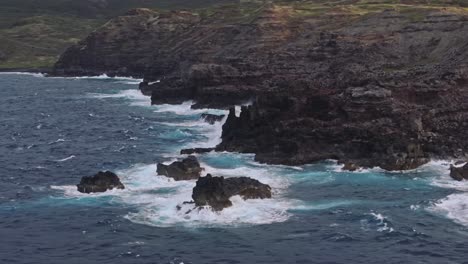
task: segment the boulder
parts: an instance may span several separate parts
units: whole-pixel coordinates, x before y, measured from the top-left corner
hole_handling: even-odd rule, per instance
[[[120,181],[118,176],[112,172],[108,171],[104,172],[100,171],[96,175],[92,176],[88,176],[82,177],[81,181],[77,186],[77,190],[82,193],[87,193],[106,192],[107,190],[118,189],[125,189],[124,185]]]
[[[460,181],[464,180],[468,180],[468,162],[467,164],[461,167],[456,167],[452,165],[450,167],[450,176],[455,180]]]
[[[193,190],[192,197],[196,206],[203,206],[210,205],[214,211],[220,211],[233,205],[229,198],[236,195],[240,195],[244,199],[260,199],[271,198],[271,186],[262,183],[257,180],[246,177],[227,178],[221,177],[214,177],[209,174],[207,176],[199,178]]]
[[[186,180],[190,180],[199,179],[202,169],[196,157],[194,156],[190,156],[180,161],[176,161],[169,165],[165,165],[161,163],[157,163],[157,171],[158,175],[163,175],[172,178],[177,181]]]
[[[182,149],[180,153],[181,155],[185,155],[185,154],[189,155],[197,153],[206,153],[210,152],[214,150],[214,148],[193,148],[189,149]]]
[[[206,122],[212,125],[216,123],[216,122],[220,122],[226,116],[224,115],[219,115],[209,114],[203,113],[205,114],[201,114],[201,119],[202,119]]]
[[[345,162],[342,168],[342,170],[344,170],[353,172],[359,170],[360,167],[354,163],[352,162],[346,161],[348,162]]]

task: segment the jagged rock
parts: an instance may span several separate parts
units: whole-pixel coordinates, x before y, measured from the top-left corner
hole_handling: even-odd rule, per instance
[[[380,167],[383,169],[390,171],[399,171],[410,170],[418,168],[418,167],[427,163],[431,160],[427,158],[414,158],[416,159],[411,158],[393,159],[385,160],[385,158],[381,158],[383,159],[383,164],[381,161]]]
[[[455,180],[460,181],[464,180],[468,180],[468,164],[467,164],[462,167],[456,167],[452,165],[450,167],[450,176]]]
[[[271,198],[271,187],[256,180],[246,177],[227,178],[221,177],[214,177],[209,174],[204,177],[199,178],[193,190],[192,197],[196,206],[203,206],[210,205],[215,211],[219,211],[231,206],[233,205],[229,198],[236,195],[240,195],[244,199],[262,199]]]
[[[180,161],[176,161],[169,165],[165,165],[161,163],[157,163],[157,171],[158,175],[163,175],[172,178],[177,181],[199,179],[200,175],[203,168],[201,168],[199,162],[195,156],[190,156]]]
[[[125,189],[124,185],[120,181],[117,175],[109,171],[105,172],[99,172],[93,176],[88,176],[82,177],[81,181],[77,186],[77,190],[83,193],[87,193],[106,192],[107,190],[118,189]]]
[[[182,149],[180,153],[182,155],[189,155],[194,154],[207,153],[212,151],[216,149],[213,148],[193,148],[189,149]]]
[[[205,114],[201,114],[201,119],[202,119],[206,122],[212,125],[216,123],[216,122],[220,122],[226,116],[224,115],[219,115],[209,114],[203,113]]]

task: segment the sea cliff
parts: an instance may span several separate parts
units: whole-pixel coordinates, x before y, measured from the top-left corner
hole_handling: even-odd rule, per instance
[[[336,4],[328,4],[322,0],[281,3],[245,3],[195,11],[160,12],[148,9],[134,9],[112,20],[66,51],[55,65],[54,75],[120,75],[145,77],[140,86],[141,91],[152,98],[153,103],[180,103],[187,100],[194,100],[193,108],[209,107],[232,109],[223,128],[222,142],[216,150],[255,153],[258,161],[277,164],[303,164],[326,159],[337,159],[344,163],[367,167],[379,166],[388,170],[403,170],[416,168],[432,158],[466,158],[468,147],[466,139],[468,125],[468,9],[444,0],[431,6],[417,1],[403,1],[399,4],[381,2],[346,1]],[[231,107],[240,104],[245,104],[239,117]]]

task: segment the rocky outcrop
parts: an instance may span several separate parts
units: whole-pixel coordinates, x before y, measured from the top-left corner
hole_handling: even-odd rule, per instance
[[[239,195],[244,199],[262,199],[271,198],[271,187],[256,180],[246,177],[229,178],[219,177],[214,177],[209,174],[207,176],[199,178],[193,190],[192,197],[196,206],[211,206],[212,210],[219,211],[225,208],[232,206],[232,202],[229,200],[231,196]]]
[[[450,167],[450,176],[455,180],[460,181],[464,180],[468,180],[468,164],[465,165],[461,167],[456,167],[452,165]]]
[[[343,165],[342,170],[346,171],[350,171],[352,172],[356,171],[360,169],[360,167],[353,163],[349,161],[347,161],[343,163]]]
[[[189,149],[182,149],[180,153],[182,155],[187,155],[196,154],[207,153],[215,150],[215,148],[191,148]]]
[[[104,172],[99,172],[93,176],[88,176],[82,177],[81,181],[77,186],[77,190],[82,193],[92,193],[105,192],[109,190],[116,189],[125,189],[124,185],[120,181],[119,177],[115,174],[109,171]]]
[[[408,13],[386,10],[361,16],[347,13],[340,8],[319,15],[304,13],[306,9],[294,9],[303,3],[298,1],[295,5],[265,5],[249,16],[237,14],[237,8],[218,8],[208,16],[191,12],[157,12],[145,10],[140,14],[128,14],[113,20],[65,53],[56,65],[58,74],[85,74],[88,69],[99,73],[106,71],[118,74],[144,73],[145,80],[139,87],[146,94],[151,95],[153,103],[180,103],[187,100],[194,100],[193,108],[210,107],[228,109],[234,106],[247,103],[238,118],[232,109],[223,128],[222,142],[215,150],[256,153],[256,161],[279,164],[302,164],[327,159],[350,161],[359,167],[380,167],[390,170],[413,169],[433,158],[463,157],[468,151],[468,143],[465,139],[468,123],[468,18],[462,11],[455,12],[437,7],[416,9],[417,18]]]
[[[208,123],[212,125],[216,123],[217,122],[221,122],[225,116],[226,115],[219,115],[209,114],[203,113],[205,114],[201,114],[201,119]]]
[[[194,156],[190,156],[180,161],[173,162],[169,165],[165,165],[161,163],[157,163],[157,174],[165,176],[172,178],[177,181],[198,179],[203,169],[200,165],[196,157]]]

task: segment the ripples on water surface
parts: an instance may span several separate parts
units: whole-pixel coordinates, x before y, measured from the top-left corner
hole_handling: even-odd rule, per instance
[[[217,145],[222,125],[211,126],[198,120],[201,113],[224,113],[215,109],[191,110],[190,104],[150,106],[150,99],[140,94],[137,87],[139,80],[101,76],[90,78],[45,78],[41,75],[0,74],[0,263],[301,263],[466,263],[468,235],[468,183],[449,180],[447,162],[433,162],[417,170],[405,173],[387,173],[377,169],[354,173],[342,172],[333,161],[296,167],[264,165],[254,162],[252,154],[210,153],[198,156],[207,173],[226,176],[248,176],[273,186],[274,198],[270,200],[248,200],[233,198],[234,206],[219,213],[195,210],[188,214],[176,210],[175,205],[190,198],[195,181],[177,182],[156,175],[156,162],[170,162],[177,159],[180,148]],[[117,171],[127,188],[100,194],[85,195],[77,192],[75,186],[82,176],[93,174],[100,170]]]

